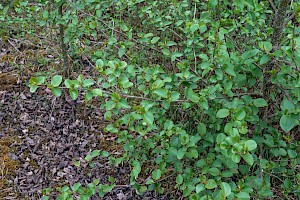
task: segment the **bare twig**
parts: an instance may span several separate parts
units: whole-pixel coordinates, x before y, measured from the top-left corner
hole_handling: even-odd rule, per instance
[[[21,53],[15,45],[8,39],[8,41],[11,45],[17,52]]]
[[[277,9],[273,1],[272,0],[268,0],[271,6],[275,13],[277,12]]]

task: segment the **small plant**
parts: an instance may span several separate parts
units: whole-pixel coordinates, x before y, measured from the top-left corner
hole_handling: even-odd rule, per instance
[[[276,198],[279,194],[284,198],[288,196],[299,197],[299,142],[296,138],[299,130],[300,108],[300,92],[299,60],[300,30],[295,23],[299,21],[299,2],[283,0],[279,1],[220,1],[216,0],[202,1],[156,1],[133,0],[125,1],[109,1],[82,0],[78,1],[57,1],[65,11],[60,13],[59,19],[55,17],[57,13],[44,11],[40,26],[64,26],[63,50],[73,50],[69,53],[90,55],[90,62],[96,70],[86,78],[82,74],[65,78],[61,75],[32,77],[29,82],[30,91],[35,92],[40,87],[47,88],[56,96],[62,96],[62,90],[66,90],[73,100],[80,98],[82,94],[87,102],[96,97],[101,101],[105,120],[109,123],[105,129],[108,134],[117,134],[119,143],[123,146],[122,157],[116,158],[98,150],[93,151],[84,159],[93,166],[92,159],[98,156],[109,156],[111,163],[117,165],[122,162],[131,164],[130,183],[141,196],[144,192],[155,190],[159,193],[164,193],[168,189],[160,183],[170,176],[174,181],[168,185],[173,189],[179,189],[184,197],[191,199],[259,199]],[[71,199],[73,194],[80,194],[80,198],[85,199],[97,193],[102,196],[113,188],[115,184],[105,185],[96,180],[84,188],[79,182],[71,187],[61,187],[59,199]],[[274,187],[282,189],[282,193],[276,194]],[[148,177],[142,182],[140,177]]]

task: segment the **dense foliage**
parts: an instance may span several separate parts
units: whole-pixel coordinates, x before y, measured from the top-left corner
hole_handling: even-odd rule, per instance
[[[68,0],[40,1],[34,4],[29,1],[18,0],[8,5],[2,5],[1,21],[7,26],[6,35],[18,25],[20,31],[15,35],[35,34],[36,30],[44,30],[41,34],[54,34],[58,36],[54,42],[59,43],[59,38],[63,38],[60,43],[64,65],[63,69],[50,74],[32,77],[29,82],[30,91],[34,92],[41,87],[48,87],[56,97],[68,92],[72,99],[84,98],[87,103],[94,98],[101,100],[105,118],[109,123],[104,131],[118,136],[118,141],[124,148],[120,157],[109,156],[105,151],[95,150],[85,158],[89,163],[96,156],[108,156],[113,165],[128,162],[132,167],[130,183],[140,195],[152,189],[164,194],[179,187],[183,196],[192,199],[260,199],[292,196],[298,198],[300,193],[299,119],[300,115],[300,52],[299,1],[277,0],[273,1],[241,0],[178,1],[174,0],[120,0],[116,1],[104,0]],[[105,185],[96,180],[86,187],[78,183],[70,187],[66,186],[60,189],[61,194],[57,199],[71,199],[72,194],[79,193],[84,200],[97,193],[102,196],[114,187],[113,180],[111,185]],[[78,75],[76,61],[86,57],[85,65],[93,66],[95,71],[88,76]],[[168,189],[162,183],[166,177],[174,177],[170,181]],[[141,182],[140,176],[147,177],[146,182]],[[72,58],[73,64],[68,64],[68,58]],[[5,15],[12,11],[17,15]]]

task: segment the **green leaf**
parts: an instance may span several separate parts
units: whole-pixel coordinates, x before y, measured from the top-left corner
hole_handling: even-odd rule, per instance
[[[155,169],[152,173],[152,178],[155,180],[157,180],[161,178],[162,171],[159,169]]]
[[[199,28],[199,24],[192,24],[190,27],[190,31],[193,33]]]
[[[157,89],[153,91],[153,93],[163,98],[167,98],[168,97],[167,93],[168,95],[168,91],[164,89]]]
[[[212,8],[216,8],[214,7],[218,4],[218,0],[209,0],[209,7]]]
[[[87,156],[86,155],[84,159],[86,159],[84,160],[88,162],[92,160],[93,158],[89,153]]]
[[[43,195],[42,198],[42,200],[49,200],[51,198],[48,196]]]
[[[205,188],[204,184],[201,183],[197,185],[196,188],[196,192],[197,194],[205,190]]]
[[[213,167],[209,169],[209,173],[213,176],[217,176],[220,175],[220,170],[218,168],[214,167]]]
[[[286,98],[284,98],[283,101],[282,101],[280,106],[282,111],[289,110],[287,111],[292,111],[295,107],[296,106],[292,103],[294,102],[292,102]]]
[[[60,97],[62,93],[61,89],[59,88],[52,88],[51,90],[52,94],[58,97]]]
[[[69,89],[69,92],[72,99],[75,100],[78,98],[78,90],[76,89]]]
[[[88,91],[87,93],[86,91],[85,98],[85,99],[87,102],[91,100],[93,97],[94,96],[92,92]]]
[[[148,33],[144,35],[144,38],[152,37],[153,35],[153,33]]]
[[[152,125],[153,125],[154,117],[153,113],[149,111],[147,111],[143,116],[143,118],[147,124]]]
[[[250,153],[246,153],[248,154],[242,155],[242,156],[245,161],[251,166],[253,165],[254,161],[253,157]]]
[[[199,27],[200,33],[204,33],[207,29],[207,26],[205,24],[201,24],[203,25],[199,25],[201,26]]]
[[[78,182],[74,184],[71,189],[76,192],[81,186],[81,184],[82,183]]]
[[[199,95],[198,95],[194,92],[193,92],[192,88],[187,88],[185,92],[186,93],[186,97],[193,102],[195,102],[195,103],[199,102],[200,98]]]
[[[104,67],[104,63],[102,59],[98,59],[96,62],[96,67],[103,69],[102,68]]]
[[[231,160],[235,163],[239,163],[241,159],[241,156],[238,154],[232,154],[231,156]]]
[[[98,89],[93,89],[92,92],[94,96],[102,96],[103,94],[102,90],[97,88]]]
[[[108,157],[109,155],[110,154],[106,151],[101,151],[101,156],[104,157]]]
[[[245,118],[246,114],[246,113],[243,109],[239,109],[241,110],[238,110],[235,114],[236,119],[239,120],[243,120]]]
[[[250,197],[249,193],[243,192],[241,192],[237,194],[237,198],[240,200],[249,200],[250,198]]]
[[[264,41],[266,42],[263,42],[263,48],[266,52],[270,52],[272,49],[272,43],[268,41]]]
[[[157,41],[161,38],[159,37],[153,37],[151,41],[151,44],[155,44],[157,42],[159,42]]]
[[[64,82],[64,84],[67,88],[71,88],[72,84],[72,81],[70,79],[66,79]]]
[[[100,154],[100,150],[93,150],[91,153],[91,155],[93,158],[99,156]]]
[[[231,187],[228,183],[224,182],[223,181],[220,185],[222,192],[222,194],[226,197],[230,195],[231,193]]]
[[[120,99],[120,101],[119,101],[117,106],[119,107],[117,108],[126,109],[130,109],[131,107],[125,99]]]
[[[209,189],[213,189],[217,187],[217,184],[215,180],[213,179],[209,179],[205,185],[205,188]]]
[[[295,150],[289,149],[287,151],[289,157],[292,159],[297,157],[297,152]]]
[[[173,52],[171,58],[171,60],[172,62],[176,60],[177,58],[182,56],[184,54],[177,52]]]
[[[94,85],[94,81],[90,79],[87,79],[83,81],[83,86],[85,87],[89,87],[93,85]]]
[[[228,116],[229,114],[229,110],[227,109],[222,109],[218,110],[218,111],[216,115],[217,118],[224,118]]]
[[[259,99],[255,99],[254,102],[253,102],[256,107],[263,107],[268,106],[268,104],[265,99],[261,98],[257,98]]]
[[[180,185],[183,183],[183,177],[180,173],[179,176],[178,174],[176,178],[176,182],[179,186]]]
[[[62,76],[58,75],[54,75],[56,76],[53,76],[51,80],[51,85],[52,83],[53,87],[57,87],[61,84],[62,80]]]
[[[122,23],[121,28],[124,32],[126,32],[130,29],[124,24],[123,25]]]
[[[270,59],[268,55],[266,55],[262,56],[262,58],[260,59],[260,63],[258,64],[262,65],[268,62]]]
[[[187,148],[185,147],[178,149],[177,153],[177,157],[179,160],[183,158],[187,150]]]
[[[198,158],[199,154],[196,148],[191,148],[189,151],[192,157],[194,158]]]
[[[203,123],[199,123],[197,127],[197,130],[200,135],[205,135],[206,133],[206,125]]]
[[[106,110],[109,110],[107,111],[111,110],[116,107],[116,103],[115,102],[110,100],[111,101],[107,101],[105,105]]]
[[[38,87],[37,85],[30,85],[30,92],[33,93],[37,91]]]
[[[250,151],[251,151],[257,148],[257,143],[253,140],[247,140],[245,143],[245,147]]]
[[[136,178],[137,178],[139,174],[141,171],[141,166],[140,162],[139,162],[135,160],[135,161],[132,162],[132,164],[133,168],[132,173],[135,179]]]
[[[287,134],[291,129],[295,128],[294,127],[297,123],[297,121],[292,117],[288,115],[283,115],[280,120],[280,126],[284,132],[285,131]]]
[[[167,56],[171,55],[170,54],[170,51],[167,49],[162,49],[162,53]]]
[[[42,76],[40,76],[36,78],[36,81],[37,85],[40,85],[44,83],[46,79],[46,77]]]

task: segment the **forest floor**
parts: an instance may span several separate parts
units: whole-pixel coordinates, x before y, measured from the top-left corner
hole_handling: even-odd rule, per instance
[[[103,132],[106,124],[99,104],[96,100],[88,105],[79,100],[73,102],[67,95],[57,98],[50,94],[46,90],[41,88],[36,93],[31,94],[26,84],[39,67],[39,60],[33,60],[30,55],[41,55],[40,50],[35,48],[20,48],[11,43],[1,44],[0,57],[0,199],[41,199],[43,190],[51,187],[50,199],[55,199],[58,193],[54,188],[64,185],[72,186],[77,181],[84,185],[90,183],[96,178],[103,184],[109,183],[108,178],[113,177],[117,186],[113,191],[107,194],[103,199],[169,199],[180,194],[175,191],[168,195],[161,196],[154,192],[149,192],[140,197],[129,184],[130,167],[124,163],[116,167],[110,165],[107,158],[99,158],[94,161],[94,168],[84,161],[84,157],[94,149],[104,150],[117,157],[121,154],[122,149],[117,143],[117,136]],[[74,161],[80,161],[80,166],[75,166]],[[98,196],[92,199],[100,199]]]

